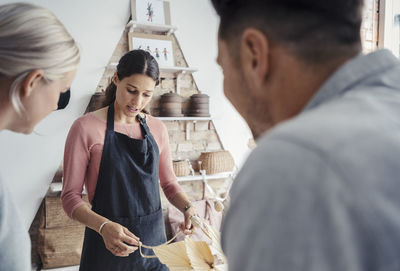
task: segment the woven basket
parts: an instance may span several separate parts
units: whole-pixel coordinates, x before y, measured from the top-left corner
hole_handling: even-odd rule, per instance
[[[84,236],[85,226],[78,222],[69,218],[62,209],[62,204],[60,196],[46,196],[44,200],[44,204],[41,211],[40,226],[38,230],[37,243],[37,252],[41,259],[43,265],[43,269],[62,267],[66,266],[79,265]],[[86,194],[83,198],[87,203],[88,201]]]
[[[201,161],[200,169],[206,171],[206,174],[215,174],[223,172],[228,172],[233,170],[234,166],[234,161],[232,156],[229,151],[221,150],[223,151],[207,152],[202,152],[198,160],[200,163]]]
[[[175,173],[175,175],[179,177],[180,176],[186,176],[190,175],[191,172],[190,167],[190,162],[187,160],[175,160],[177,161],[173,161],[173,169]]]

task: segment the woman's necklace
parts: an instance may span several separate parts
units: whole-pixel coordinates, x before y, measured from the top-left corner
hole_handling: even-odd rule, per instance
[[[125,130],[126,131],[128,136],[131,138],[133,138],[133,128],[131,127],[129,127],[130,129],[127,128],[128,125],[123,125]]]
[[[129,137],[132,138],[134,138],[134,132],[133,134],[134,129],[134,125],[124,124],[123,125],[124,129]],[[135,118],[135,123],[140,121],[138,119],[138,118]],[[146,117],[141,113],[139,113],[142,118]],[[131,129],[126,128],[128,127]]]

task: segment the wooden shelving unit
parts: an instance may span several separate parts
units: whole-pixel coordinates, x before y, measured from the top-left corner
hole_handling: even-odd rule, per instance
[[[171,35],[173,33],[177,30],[177,27],[170,25],[165,25],[150,23],[140,23],[130,20],[132,21],[129,21],[126,27],[129,28],[129,32],[134,32],[134,29],[138,29],[146,31],[152,31],[161,32],[167,35]]]
[[[202,181],[205,179],[206,180],[221,179],[230,178],[234,177],[234,172],[223,172],[221,173],[209,175],[204,175],[204,176],[198,173],[194,175],[185,176],[177,177],[178,182]],[[49,190],[50,193],[58,193],[62,191],[62,185],[61,181],[56,183],[51,183]],[[87,192],[83,191],[84,195],[85,194]]]
[[[156,117],[159,119],[163,121],[196,121],[210,121],[213,119],[210,117],[193,117],[187,116],[189,117]]]
[[[220,173],[211,175],[205,175],[197,174],[193,176],[185,176],[177,177],[178,182],[198,181],[208,180],[219,179],[231,178],[234,177],[234,172],[222,172],[224,173]]]
[[[156,117],[159,119],[163,121],[185,121],[186,123],[186,127],[185,131],[186,137],[185,135],[186,140],[190,140],[190,122],[196,123],[198,121],[212,121],[212,118],[210,117],[193,117],[187,116],[189,117]]]
[[[167,67],[159,66],[160,72],[170,73],[179,74],[193,73],[199,70],[195,69],[197,68],[185,67],[174,66],[172,67]],[[117,62],[110,62],[112,63],[108,64],[106,68],[109,69],[116,69],[116,68],[118,64]]]

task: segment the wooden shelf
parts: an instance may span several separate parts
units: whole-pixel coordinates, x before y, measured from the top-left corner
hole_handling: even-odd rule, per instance
[[[62,191],[62,183],[60,182],[53,182],[55,183],[51,183],[49,188],[48,191],[50,193],[58,193]],[[81,193],[83,194],[87,194],[86,189],[83,189],[85,190]]]
[[[205,175],[205,179],[207,180],[218,179],[230,178],[234,176],[234,172],[224,172],[220,173],[211,175]],[[177,177],[178,182],[198,181],[204,180],[203,179],[203,175],[199,174],[195,174],[197,175],[191,176],[192,175],[186,176]],[[50,193],[57,193],[62,191],[62,185],[61,181],[56,183],[51,183],[49,190]],[[86,194],[86,191],[84,191],[83,194]]]
[[[167,34],[167,35],[171,35],[173,33],[177,30],[177,27],[170,25],[166,25],[150,23],[141,22],[131,21],[133,20],[129,21],[126,27],[129,28],[129,31],[132,32],[136,29],[146,30],[150,31],[163,32]]]
[[[56,182],[58,183],[51,183],[49,188],[49,192],[54,193],[63,191],[62,190],[62,183],[60,182]]]
[[[198,71],[198,69],[189,67],[180,67],[176,66],[172,67],[164,67],[160,66],[160,72],[169,73],[175,73],[180,74],[178,73],[184,74],[189,73],[193,73],[197,71]]]
[[[160,69],[160,73],[172,73],[181,74],[192,73],[198,71],[196,68],[186,67],[180,67],[176,66],[172,67],[166,67],[160,66],[159,69]],[[118,64],[117,62],[112,62],[105,67],[108,69],[116,69],[116,68]]]
[[[210,117],[193,117],[187,116],[189,117],[156,117],[159,119],[165,121],[209,121],[213,119]]]
[[[205,179],[207,180],[218,179],[230,178],[234,176],[234,172],[224,172],[220,173],[211,175],[205,175]],[[203,179],[203,175],[199,174],[197,174],[193,176],[185,176],[177,177],[178,182],[198,181],[204,180]]]
[[[171,76],[168,76],[172,74],[171,78],[176,77],[176,88],[175,90],[178,95],[180,92],[180,85],[181,77],[185,75],[186,74],[190,74],[196,72],[197,70],[196,68],[186,67],[180,67],[176,66],[172,67],[165,67],[161,66],[159,67],[160,73],[160,77],[169,77]],[[114,62],[110,63],[106,66],[106,69],[115,70],[118,64],[119,63]]]

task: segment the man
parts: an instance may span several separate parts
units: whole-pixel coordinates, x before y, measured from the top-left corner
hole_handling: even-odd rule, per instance
[[[211,0],[220,18],[218,62],[224,71],[224,93],[249,125],[258,144],[238,175],[231,191],[231,205],[225,217],[222,229],[222,242],[231,270],[322,271],[400,270],[400,119],[400,62],[388,51],[382,50],[366,55],[361,55],[360,27],[361,23],[362,0]]]

